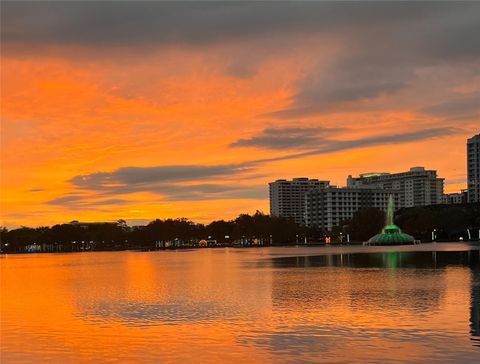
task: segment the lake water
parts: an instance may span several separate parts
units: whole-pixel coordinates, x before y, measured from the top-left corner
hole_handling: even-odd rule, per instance
[[[13,255],[1,257],[1,362],[160,362],[255,362],[259,363],[342,362],[480,362],[480,270],[479,247],[458,243],[392,248],[376,247],[322,247],[226,249],[205,249],[185,251],[74,253],[66,254]]]

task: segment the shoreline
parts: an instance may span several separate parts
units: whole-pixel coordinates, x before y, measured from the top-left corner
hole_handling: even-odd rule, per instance
[[[251,245],[247,246],[235,245],[211,246],[205,247],[191,246],[171,247],[151,249],[146,247],[142,248],[108,249],[85,250],[69,251],[48,251],[26,252],[0,252],[1,256],[14,255],[59,254],[82,253],[120,252],[157,252],[202,250],[213,249],[236,249],[240,250],[247,249],[275,248],[296,249],[300,248],[315,249],[321,248],[327,250],[338,250],[350,253],[360,253],[368,249],[380,252],[385,251],[401,251],[405,252],[410,251],[435,251],[438,249],[428,249],[435,247],[440,247],[454,244],[472,247],[477,247],[480,251],[480,241],[476,241],[452,241],[428,242],[417,244],[393,245],[364,245],[361,241],[360,243],[340,244],[293,244],[271,245]]]

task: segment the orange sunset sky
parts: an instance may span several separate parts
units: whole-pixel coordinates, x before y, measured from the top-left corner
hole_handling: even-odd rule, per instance
[[[347,175],[374,171],[399,172],[416,165],[436,170],[445,180],[445,190],[450,193],[466,187],[465,141],[480,131],[480,21],[480,3],[470,2],[406,3],[252,2],[15,2],[1,1],[1,225],[6,227],[47,225],[71,221],[110,221],[122,218],[131,224],[142,224],[155,218],[186,217],[198,222],[232,218],[242,212],[268,211],[268,182],[279,178],[306,177],[326,179],[337,185],[344,185]]]

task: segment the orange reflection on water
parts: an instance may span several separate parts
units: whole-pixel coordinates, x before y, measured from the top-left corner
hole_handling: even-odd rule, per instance
[[[320,266],[312,260],[309,266],[303,266],[273,255],[312,252],[322,253],[322,248],[284,250],[280,249],[229,249],[142,253],[138,252],[59,254],[4,256],[1,260],[2,359],[6,362],[24,360],[85,361],[121,359],[126,360],[189,362],[193,361],[282,362],[308,360],[333,362],[399,360],[423,362],[440,358],[473,358],[479,350],[470,344],[469,326],[472,291],[472,270],[464,265],[438,267],[434,269]]]

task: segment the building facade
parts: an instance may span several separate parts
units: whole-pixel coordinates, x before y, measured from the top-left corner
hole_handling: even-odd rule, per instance
[[[478,134],[467,140],[467,182],[468,198],[468,202],[480,202],[480,134]]]
[[[468,195],[467,190],[462,190],[461,192],[457,193],[444,194],[443,196],[442,203],[445,204],[462,204],[467,202]]]
[[[423,167],[412,167],[408,172],[394,173],[374,173],[362,174],[358,177],[347,176],[347,187],[364,187],[368,186],[386,190],[398,190],[400,194],[397,206],[400,208],[406,207],[423,206],[443,203],[443,193],[444,179],[437,177],[437,172],[434,170],[427,170]]]
[[[305,224],[305,196],[307,192],[313,189],[317,189],[324,188],[329,186],[329,181],[322,181],[317,179],[301,178],[295,178],[292,180],[288,180],[282,179],[269,183],[270,209],[270,215],[280,217],[291,219],[299,224]]]
[[[389,195],[393,194],[395,207],[399,206],[400,191],[389,190],[374,188],[345,188],[327,187],[327,188],[311,190],[307,192],[305,202],[305,221],[307,226],[321,228],[327,230],[331,230],[333,226],[338,226],[344,221],[351,219],[356,211],[366,208],[376,208],[385,211],[387,210]]]

